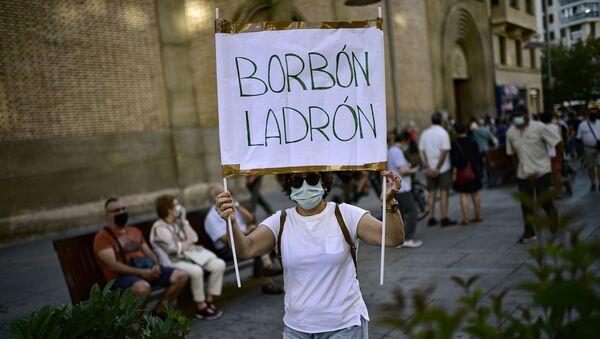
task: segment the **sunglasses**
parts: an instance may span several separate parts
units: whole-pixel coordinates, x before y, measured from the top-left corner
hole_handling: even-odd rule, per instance
[[[305,180],[308,185],[313,186],[317,185],[320,181],[321,180],[321,176],[317,173],[312,172],[310,173],[309,173],[304,176],[297,174],[292,175],[289,180],[291,187],[298,189],[302,186]]]

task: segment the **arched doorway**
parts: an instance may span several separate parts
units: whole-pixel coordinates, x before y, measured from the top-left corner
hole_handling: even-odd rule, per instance
[[[494,87],[491,54],[489,41],[485,40],[476,20],[469,9],[465,5],[457,4],[450,8],[446,17],[443,34],[444,76],[444,85],[446,92],[446,106],[450,115],[460,120],[469,119],[470,117],[488,114],[489,107],[493,107],[493,91]]]

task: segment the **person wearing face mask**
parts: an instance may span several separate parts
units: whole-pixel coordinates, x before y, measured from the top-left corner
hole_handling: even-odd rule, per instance
[[[399,209],[405,224],[405,243],[400,247],[415,248],[422,246],[423,242],[419,240],[414,239],[416,233],[418,212],[417,207],[411,192],[412,188],[411,184],[412,180],[411,176],[419,171],[419,166],[411,166],[405,156],[409,151],[411,136],[406,130],[398,135],[388,149],[388,170],[397,173],[401,178],[401,186],[398,192],[396,193],[395,198],[399,203]]]
[[[146,242],[140,230],[134,227],[127,226],[128,214],[125,205],[118,198],[109,198],[105,204],[105,213],[108,225],[98,232],[94,238],[93,249],[98,263],[102,270],[107,281],[114,280],[112,289],[123,289],[132,288],[134,295],[146,298],[150,295],[152,287],[159,286],[166,287],[166,291],[162,294],[161,301],[154,310],[157,315],[164,312],[165,303],[174,299],[188,283],[188,275],[184,271],[168,267],[160,266],[158,259]]]
[[[527,107],[521,105],[516,108],[513,114],[513,124],[507,132],[506,150],[508,155],[512,156],[514,168],[517,170],[518,184],[519,191],[528,197],[532,202],[549,189],[551,178],[551,160],[547,149],[556,147],[556,153],[562,153],[561,138],[559,134],[541,122],[529,120]],[[524,223],[524,231],[518,242],[527,243],[536,239],[536,234],[530,221],[530,217],[533,212],[528,204],[521,204]],[[558,213],[551,198],[542,205],[549,218],[551,229],[554,233],[558,228]]]
[[[241,259],[252,258],[276,250],[284,271],[285,308],[283,338],[305,338],[317,333],[323,338],[368,338],[368,312],[360,291],[356,268],[356,249],[359,239],[371,245],[381,245],[382,222],[371,216],[367,211],[355,206],[324,201],[325,194],[331,189],[333,178],[332,173],[322,172],[284,174],[280,181],[283,189],[296,206],[280,211],[263,221],[256,230],[246,236],[240,229],[235,212],[235,202],[229,192],[220,193],[216,198],[217,211],[224,220],[231,218],[237,254]],[[398,174],[391,172],[382,172],[383,176],[388,180],[387,191],[382,195],[387,201],[386,246],[400,246],[404,241],[404,226],[394,195],[400,186],[401,180]]]
[[[151,243],[158,247],[167,254],[172,266],[187,272],[190,276],[192,294],[197,306],[196,318],[204,320],[212,320],[219,319],[223,313],[214,303],[214,297],[221,295],[223,279],[226,263],[217,257],[214,253],[200,245],[194,244],[199,240],[197,235],[187,220],[185,210],[173,195],[162,195],[157,198],[155,204],[159,218],[152,227],[150,238]],[[205,293],[204,271],[210,272]]]
[[[590,191],[595,193],[598,189],[596,178],[598,177],[598,181],[600,184],[600,122],[598,118],[599,113],[596,111],[591,111],[587,120],[580,123],[578,129],[576,137],[583,145],[583,150],[584,162],[586,165],[588,171],[588,175],[591,183]]]

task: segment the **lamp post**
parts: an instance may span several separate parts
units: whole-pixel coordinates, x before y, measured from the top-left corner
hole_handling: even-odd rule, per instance
[[[399,105],[397,94],[397,89],[398,89],[396,77],[397,72],[395,54],[395,49],[392,18],[391,13],[391,4],[390,0],[384,0],[385,21],[387,22],[387,27],[388,31],[386,35],[390,52],[389,53],[391,61],[392,85],[394,110],[395,122],[397,131],[400,131],[401,125]],[[372,4],[381,1],[379,0],[346,0],[344,5],[351,6],[363,6]]]

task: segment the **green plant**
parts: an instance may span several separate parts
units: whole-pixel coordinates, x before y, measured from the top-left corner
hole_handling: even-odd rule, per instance
[[[552,233],[549,220],[535,213],[529,216],[538,233],[546,235],[547,239],[539,242],[530,248],[530,255],[536,263],[527,265],[535,278],[516,286],[515,289],[527,291],[531,297],[529,303],[518,305],[515,309],[507,310],[502,303],[509,289],[489,298],[490,303],[484,303],[483,289],[472,287],[479,277],[475,276],[465,279],[455,276],[450,278],[464,290],[464,295],[457,300],[458,307],[451,311],[439,306],[428,304],[433,288],[419,289],[413,292],[411,299],[415,310],[411,317],[406,317],[407,296],[399,289],[395,291],[396,304],[386,306],[388,311],[394,312],[395,316],[387,318],[385,322],[400,327],[414,338],[434,338],[439,339],[452,338],[459,332],[465,333],[474,338],[590,338],[597,337],[600,332],[600,279],[598,272],[600,261],[600,240],[594,239],[587,241],[581,238],[581,229],[566,227],[574,220],[575,214],[563,216],[557,233]],[[553,198],[553,194],[548,194],[533,202],[522,196],[518,198],[537,212],[545,200]]]
[[[142,298],[134,296],[131,290],[110,290],[111,282],[102,291],[96,284],[92,287],[89,300],[73,305],[66,305],[55,307],[45,306],[41,309],[31,314],[28,318],[14,321],[10,324],[11,338],[152,338],[184,338],[189,332],[193,322],[185,317],[178,311],[167,308],[165,321],[142,311],[140,307],[144,302]]]

